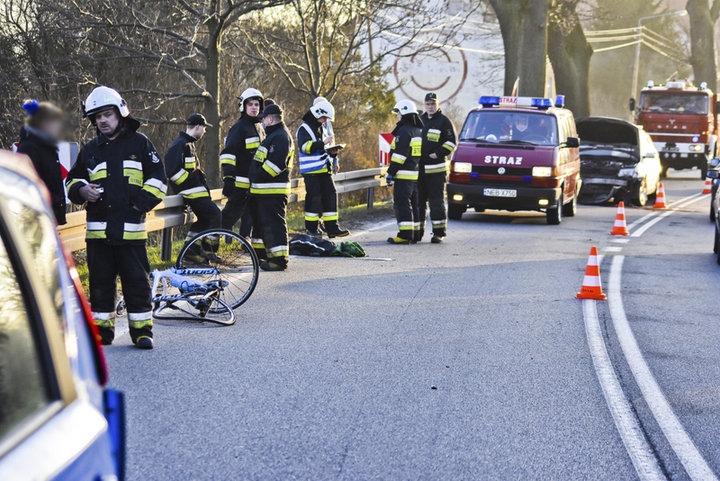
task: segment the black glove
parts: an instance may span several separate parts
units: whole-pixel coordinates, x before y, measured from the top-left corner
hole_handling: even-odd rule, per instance
[[[222,194],[226,197],[230,198],[234,191],[235,184],[235,180],[232,178],[226,178],[225,180],[224,178],[224,183],[222,191]]]

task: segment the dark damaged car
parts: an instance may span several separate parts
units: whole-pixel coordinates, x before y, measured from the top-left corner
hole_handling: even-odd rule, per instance
[[[662,171],[659,155],[649,135],[640,127],[630,122],[620,119],[601,117],[587,117],[576,121],[577,131],[581,141],[580,149],[582,186],[579,201],[583,203],[600,203],[625,201],[640,206],[646,205],[649,198],[657,193]]]

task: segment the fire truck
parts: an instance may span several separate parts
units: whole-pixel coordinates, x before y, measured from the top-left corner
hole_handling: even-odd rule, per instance
[[[704,180],[707,174],[708,162],[717,155],[717,97],[703,81],[698,88],[687,81],[672,81],[663,86],[654,85],[653,81],[649,81],[646,87],[642,89],[638,105],[632,98],[630,102],[630,109],[636,112],[636,123],[642,126],[651,136],[660,155],[664,176],[669,168],[684,169],[698,168]]]

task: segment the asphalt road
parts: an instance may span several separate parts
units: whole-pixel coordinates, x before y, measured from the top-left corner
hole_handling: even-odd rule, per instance
[[[712,256],[712,225],[707,219],[708,195],[661,216],[650,209],[627,209],[633,233],[656,221],[640,235],[621,242],[608,235],[616,212],[613,206],[580,206],[578,217],[548,227],[542,214],[467,213],[461,222],[450,222],[448,240],[442,245],[389,246],[384,241],[395,229],[386,216],[352,238],[366,246],[370,259],[292,259],[288,273],[262,273],[255,295],[238,311],[241,319],[233,328],[165,321],[156,323],[156,350],[141,353],[131,347],[126,333],[106,350],[113,386],[125,390],[128,404],[128,480],[250,480],[304,479],[320,480],[637,479],[709,479],[702,466],[720,474],[720,355],[717,348],[720,269]],[[615,283],[612,300],[595,302],[599,335],[592,338],[592,319],[574,296],[580,287],[589,249],[595,244],[604,256],[601,270],[606,291]],[[702,185],[694,172],[674,173],[665,186],[670,203],[700,192]],[[621,314],[625,314],[630,333],[623,329]],[[610,361],[603,371],[602,350]],[[609,380],[620,386],[613,395]]]

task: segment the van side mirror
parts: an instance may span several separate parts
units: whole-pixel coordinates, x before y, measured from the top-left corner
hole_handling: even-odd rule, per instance
[[[716,102],[716,113],[719,112],[720,112],[720,101]]]
[[[711,179],[716,179],[720,178],[720,171],[716,170],[708,170],[707,173],[707,177]]]
[[[566,141],[562,144],[563,149],[564,148],[579,148],[580,146],[580,139],[577,137],[567,137]]]
[[[630,98],[629,101],[629,110],[632,112],[634,112],[636,108],[636,102],[635,98]]]
[[[655,154],[654,154],[650,152],[646,152],[643,156],[643,158],[647,158],[651,159],[655,158]]]

